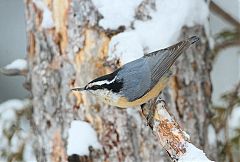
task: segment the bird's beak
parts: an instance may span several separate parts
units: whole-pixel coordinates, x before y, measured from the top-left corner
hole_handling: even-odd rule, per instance
[[[86,90],[85,87],[80,87],[82,88],[79,87],[74,88],[70,89],[73,91],[82,91]]]

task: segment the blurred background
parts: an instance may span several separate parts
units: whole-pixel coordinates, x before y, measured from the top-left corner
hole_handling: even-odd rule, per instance
[[[1,19],[0,26],[0,32],[3,39],[0,40],[0,52],[1,56],[0,63],[0,67],[3,67],[14,60],[20,58],[25,58],[27,51],[26,47],[27,45],[26,28],[24,14],[24,5],[23,1],[9,0],[0,0],[0,13],[1,11],[0,18]],[[14,98],[18,98],[22,99],[27,96],[27,91],[23,88],[22,84],[24,83],[24,77],[14,77],[14,78],[2,75],[1,74],[0,79],[1,84],[0,87],[4,93],[0,93],[0,102],[6,101],[6,100]]]
[[[221,123],[230,121],[228,126],[230,131],[237,131],[232,138],[227,136],[227,143],[224,142],[222,151],[225,152],[224,155],[229,153],[228,148],[233,147],[230,151],[233,157],[226,159],[230,162],[236,162],[240,161],[240,107],[238,107],[240,102],[239,94],[240,88],[240,48],[239,44],[240,14],[240,0],[213,0],[214,4],[210,7],[209,18],[209,24],[204,26],[206,31],[207,30],[210,48],[214,49],[214,46],[218,44],[218,42],[224,42],[224,40],[238,40],[237,43],[219,47],[215,52],[210,77],[212,84],[212,108],[216,110],[213,122]],[[0,39],[0,67],[4,67],[16,59],[26,59],[28,51],[27,46],[28,45],[26,28],[27,30],[26,13],[26,6],[23,1],[15,0],[0,0],[0,34],[2,39]],[[23,86],[26,80],[24,76],[7,76],[0,73],[0,87],[1,91],[0,96],[0,103],[2,103],[1,109],[7,101],[11,99],[17,99],[24,100],[32,95]],[[33,161],[37,160],[31,156],[26,154],[34,151],[28,148],[29,151],[25,152],[24,158]],[[4,150],[5,146],[0,144],[0,151]],[[26,125],[25,129],[30,130],[31,125]],[[3,154],[0,153],[0,156],[9,156],[7,153]],[[54,8],[47,2],[51,9]],[[25,120],[30,120],[27,116]],[[216,124],[215,128],[220,127]],[[2,157],[1,159],[3,160],[7,158]],[[232,121],[234,124],[230,125]],[[233,19],[229,19],[230,16]]]

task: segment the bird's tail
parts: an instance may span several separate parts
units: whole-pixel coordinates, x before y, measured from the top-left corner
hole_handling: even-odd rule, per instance
[[[188,38],[188,40],[191,44],[195,44],[194,43],[199,41],[200,39],[200,38],[196,36],[191,36],[193,37]]]
[[[199,38],[196,36],[194,36],[179,42],[171,46],[164,49],[159,50],[145,55],[145,57],[150,57],[148,58],[152,60],[150,62],[154,65],[152,69],[152,77],[154,78],[158,78],[155,80],[157,80],[163,76],[170,68],[177,58],[189,48],[191,44],[193,44],[198,41],[199,41]]]
[[[195,43],[199,41],[200,39],[200,38],[196,36],[192,36],[194,37],[191,37],[185,40],[181,41],[178,43],[167,48],[170,52],[172,54],[177,58],[180,55],[187,49],[188,49],[190,45]]]
[[[163,49],[152,52],[145,55],[145,57],[148,57],[149,56],[163,53],[164,51],[168,51],[170,54],[174,59],[173,61],[182,54],[185,50],[189,48],[191,44],[195,44],[194,43],[199,41],[200,39],[200,38],[196,36],[193,36],[189,38],[179,42],[173,45]],[[168,56],[169,58],[169,55]]]
[[[199,41],[200,39],[200,38],[196,36],[193,36],[189,38],[179,42],[180,43],[176,43],[176,44],[171,46],[167,48],[169,50],[170,54],[168,57],[167,61],[166,59],[167,63],[169,60],[170,66],[171,66],[179,56],[187,50],[190,46],[191,45]]]

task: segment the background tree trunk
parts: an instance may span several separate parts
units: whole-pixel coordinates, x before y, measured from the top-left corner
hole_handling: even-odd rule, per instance
[[[108,31],[104,30],[98,26],[98,22],[100,15],[89,0],[74,0],[70,1],[60,0],[47,0],[43,2],[51,10],[53,19],[55,24],[54,28],[46,29],[42,27],[41,23],[44,17],[41,7],[37,6],[36,1],[26,0],[26,17],[28,37],[28,57],[29,71],[27,77],[27,86],[32,93],[33,107],[33,112],[31,121],[37,141],[35,148],[38,161],[54,161],[58,162],[67,160],[66,148],[67,144],[68,131],[71,121],[76,120],[84,120],[90,123],[95,129],[98,135],[99,140],[103,148],[100,150],[91,150],[90,156],[79,157],[80,161],[132,161],[136,162],[145,161],[167,161],[163,159],[164,152],[155,140],[151,131],[141,119],[140,115],[136,109],[123,110],[114,108],[97,101],[95,97],[86,94],[72,93],[69,89],[77,85],[83,85],[98,76],[108,73],[114,69],[110,66],[105,66],[109,42],[112,36],[122,31],[122,28],[115,31]],[[209,74],[211,69],[211,62],[208,61],[208,44],[205,32],[202,26],[197,26],[193,28],[183,28],[182,38],[196,33],[202,37],[201,43],[196,48],[188,50],[187,53],[180,57],[175,68],[176,74],[172,80],[170,86],[164,92],[164,97],[169,104],[174,108],[172,111],[177,117],[177,121],[181,121],[182,128],[190,134],[193,143],[205,150],[209,150],[208,154],[215,158],[215,153],[211,152],[207,140],[207,130],[209,123],[209,111],[211,96],[211,83]],[[72,160],[77,156],[72,156],[68,158]]]

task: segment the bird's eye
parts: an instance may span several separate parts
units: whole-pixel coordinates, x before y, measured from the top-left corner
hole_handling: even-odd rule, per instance
[[[98,89],[98,86],[95,85],[90,88],[94,90]]]

